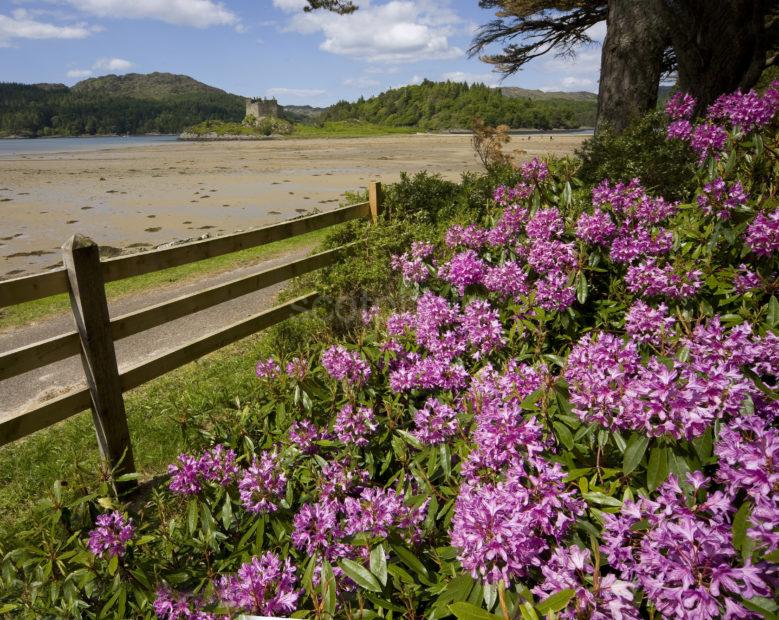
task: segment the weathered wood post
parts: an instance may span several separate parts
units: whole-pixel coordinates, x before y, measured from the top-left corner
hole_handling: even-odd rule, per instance
[[[134,461],[113,340],[111,335],[110,322],[98,246],[90,239],[81,235],[75,235],[63,245],[63,261],[67,272],[71,305],[80,339],[82,364],[91,396],[93,420],[101,453],[118,475],[135,471]],[[135,482],[118,484],[118,489],[125,490],[135,486]]]
[[[383,211],[383,194],[381,182],[373,181],[369,185],[369,200],[372,223],[376,225]]]

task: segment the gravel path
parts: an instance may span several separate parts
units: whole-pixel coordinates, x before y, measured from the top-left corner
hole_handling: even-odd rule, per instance
[[[162,325],[116,342],[115,344],[120,370],[175,348],[184,341],[204,335],[274,305],[276,295],[284,287],[281,283]],[[71,389],[85,385],[80,358],[76,356],[0,382],[0,420],[7,419]],[[270,259],[228,271],[207,275],[182,283],[177,283],[141,294],[128,295],[109,304],[111,317],[134,311],[237,278],[250,275],[306,256],[313,248],[309,246],[299,248]],[[58,316],[0,334],[0,352],[4,352],[76,329],[72,317],[68,314]]]

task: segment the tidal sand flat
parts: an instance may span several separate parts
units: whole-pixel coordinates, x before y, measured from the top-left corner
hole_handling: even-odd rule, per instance
[[[0,280],[36,272],[60,265],[60,247],[69,236],[77,232],[92,237],[108,255],[154,247],[169,242],[200,237],[205,234],[220,235],[281,221],[316,209],[327,210],[337,207],[345,192],[365,188],[370,180],[397,181],[402,170],[410,173],[426,170],[452,180],[481,167],[472,151],[470,135],[413,134],[362,138],[292,139],[251,142],[178,142],[101,149],[0,155]],[[570,154],[585,136],[565,135],[514,136],[508,148],[525,150],[520,157],[527,158],[546,153]]]

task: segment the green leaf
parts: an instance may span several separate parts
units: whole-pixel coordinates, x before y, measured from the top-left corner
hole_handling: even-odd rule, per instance
[[[600,492],[590,492],[586,493],[582,493],[582,495],[586,501],[606,506],[621,507],[622,503],[619,499],[606,495]]]
[[[229,528],[233,521],[233,515],[230,495],[226,493],[225,498],[221,512],[221,518],[223,526],[227,529]]]
[[[754,545],[753,541],[747,536],[747,531],[752,507],[750,502],[746,501],[740,507],[734,516],[732,526],[732,530],[733,544],[735,548],[741,551],[743,560],[751,556]]]
[[[375,595],[365,591],[364,596],[375,605],[382,608],[400,613],[404,613],[407,611],[405,608],[388,601]]]
[[[401,545],[393,544],[392,549],[398,556],[403,563],[419,575],[424,581],[428,581],[429,579],[428,571],[419,559],[409,550]]]
[[[637,433],[632,435],[625,450],[623,461],[623,473],[627,475],[634,471],[641,461],[649,444],[649,437],[641,433]]]
[[[188,530],[190,534],[194,534],[197,527],[198,519],[198,501],[194,499],[190,501],[188,509],[188,519],[187,517]]]
[[[320,584],[322,599],[325,604],[325,609],[332,617],[335,612],[337,602],[336,593],[336,580],[330,563],[325,560],[322,565]]]
[[[564,589],[546,598],[537,605],[536,608],[539,613],[546,614],[549,612],[557,612],[565,608],[576,592],[572,589]]]
[[[556,420],[553,424],[557,437],[560,441],[568,450],[572,450],[574,445],[573,435],[566,425]]]
[[[779,321],[779,302],[776,297],[772,295],[769,301],[768,306],[768,312],[767,319],[768,323],[771,327],[775,327]]]
[[[667,448],[655,447],[650,452],[650,456],[647,468],[647,487],[650,491],[654,491],[659,485],[667,479],[669,471],[667,452]]]
[[[577,299],[580,304],[584,304],[586,301],[588,293],[588,284],[584,273],[583,271],[578,274],[576,285],[576,291]]]
[[[118,563],[119,557],[115,555],[111,557],[111,558],[108,565],[108,573],[113,576],[116,572],[118,567]]]
[[[457,602],[448,606],[450,611],[459,620],[501,620],[499,616],[495,615],[467,602]]]
[[[339,562],[340,566],[349,578],[353,580],[356,584],[364,589],[374,592],[381,592],[382,589],[380,584],[371,572],[363,566],[352,560],[344,559]]]
[[[370,552],[370,568],[371,572],[378,580],[382,586],[386,586],[387,582],[387,567],[386,556],[382,545],[378,545]]]

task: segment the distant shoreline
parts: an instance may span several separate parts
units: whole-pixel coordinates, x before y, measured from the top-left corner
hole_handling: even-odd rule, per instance
[[[182,133],[153,133],[131,134],[93,134],[71,135],[23,136],[0,136],[0,141],[39,140],[56,139],[94,139],[117,138],[174,137],[182,141],[225,141],[248,140],[291,139],[310,136],[293,134],[287,135],[256,136],[236,135],[212,136],[208,134],[201,136],[180,132]],[[508,131],[509,135],[545,135],[549,134],[572,135],[588,135],[594,132],[593,126],[567,129],[560,128],[550,129],[513,128]],[[408,134],[453,135],[471,134],[471,130],[463,128],[455,128],[430,131],[414,131],[414,127],[408,127]],[[312,137],[328,137],[325,132]],[[345,137],[334,132],[333,137]]]

